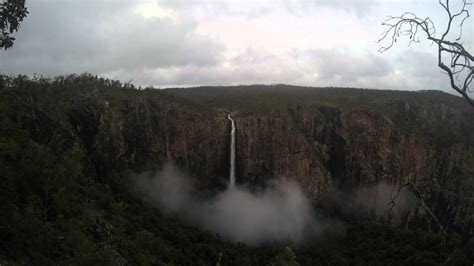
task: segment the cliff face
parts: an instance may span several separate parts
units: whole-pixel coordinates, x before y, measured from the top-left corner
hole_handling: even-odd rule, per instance
[[[174,102],[158,101],[152,97],[141,96],[125,100],[117,107],[111,106],[107,100],[98,100],[91,103],[75,105],[69,114],[72,126],[83,141],[93,164],[97,171],[98,176],[108,176],[115,172],[131,169],[137,172],[156,167],[161,167],[166,161],[172,161],[182,168],[187,169],[205,182],[210,179],[208,177],[223,175],[227,167],[224,161],[226,157],[226,131],[227,121],[214,114],[210,115],[188,108],[181,106]]]
[[[6,113],[11,120],[29,133],[35,141],[53,146],[57,149],[67,149],[75,141],[81,146],[85,155],[84,169],[87,182],[104,182],[117,185],[126,181],[130,174],[160,168],[167,162],[172,162],[198,179],[198,183],[204,187],[225,182],[218,177],[226,178],[228,171],[228,162],[227,131],[228,123],[223,114],[201,109],[191,104],[177,102],[171,98],[153,93],[129,91],[120,92],[119,96],[92,90],[80,95],[66,96],[50,95],[10,94],[4,98],[9,106]]]
[[[396,194],[398,188],[407,184],[413,184],[420,193],[420,198],[436,216],[440,223],[447,227],[472,232],[474,223],[474,207],[472,203],[474,188],[474,155],[472,146],[456,143],[439,147],[430,142],[425,143],[413,133],[405,132],[389,118],[379,113],[358,109],[342,111],[337,108],[309,106],[305,107],[291,107],[286,110],[264,115],[254,115],[236,119],[237,129],[237,161],[238,177],[241,182],[259,183],[261,178],[283,176],[296,180],[315,203],[328,188],[336,186],[347,191],[367,191],[363,197],[374,206],[386,205],[389,210],[388,203]],[[428,225],[436,230],[437,223],[432,217],[424,216],[426,211],[419,202],[400,222],[414,222]],[[385,183],[393,189],[380,192],[385,195],[375,195],[369,188]],[[460,121],[450,121],[456,124]],[[386,201],[382,205],[379,201]]]
[[[363,107],[341,107],[336,104],[291,103],[285,106],[259,112],[245,113],[246,109],[224,104],[211,106],[168,93],[151,90],[142,91],[119,89],[88,89],[70,94],[65,92],[32,94],[5,90],[3,97],[8,118],[30,133],[34,140],[43,143],[56,143],[58,149],[74,141],[79,143],[85,154],[84,171],[88,182],[104,182],[120,185],[130,173],[158,168],[170,161],[187,170],[203,188],[226,187],[229,166],[229,121],[222,110],[232,112],[236,125],[236,171],[237,183],[257,187],[263,186],[268,179],[281,176],[296,180],[311,199],[316,203],[325,192],[336,186],[348,190],[359,190],[383,183],[395,187],[410,183],[416,186],[422,199],[444,227],[472,233],[474,229],[474,148],[474,119],[471,111],[466,112],[441,102],[431,105],[402,100],[384,101],[384,111]],[[403,221],[435,226],[434,222],[419,203]],[[376,204],[378,195],[365,195]]]

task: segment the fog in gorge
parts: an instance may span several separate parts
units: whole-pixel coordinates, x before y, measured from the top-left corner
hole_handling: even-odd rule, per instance
[[[265,188],[258,192],[252,191],[245,186],[230,186],[225,190],[212,197],[203,198],[192,178],[178,169],[173,164],[169,163],[164,166],[162,170],[155,173],[145,172],[131,178],[135,185],[135,192],[143,199],[168,214],[174,214],[192,224],[209,231],[216,233],[229,240],[254,245],[274,243],[295,243],[303,241],[308,237],[314,237],[326,230],[344,232],[344,223],[337,217],[329,217],[317,211],[295,181],[283,178],[278,178],[270,180]],[[415,206],[416,200],[412,194],[404,190],[396,196],[397,187],[383,183],[350,192],[343,192],[335,187],[331,188],[322,198],[324,209],[331,209],[345,216],[350,215],[366,215],[370,212],[379,218],[387,218],[391,200],[395,198],[395,203],[392,209],[393,222],[398,223],[402,221],[401,216],[406,216]]]
[[[299,242],[306,236],[322,230],[323,226],[318,220],[310,202],[295,182],[283,178],[272,180],[263,191],[252,193],[244,187],[232,186],[210,199],[201,199],[197,196],[196,189],[193,185],[190,178],[168,163],[163,169],[155,174],[142,174],[134,178],[137,191],[148,201],[154,204],[162,210],[168,213],[174,213],[200,227],[219,234],[223,237],[230,240],[255,245],[266,243]]]

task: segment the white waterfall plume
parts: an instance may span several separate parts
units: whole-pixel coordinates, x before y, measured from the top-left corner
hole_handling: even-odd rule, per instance
[[[251,193],[246,186],[232,186],[211,198],[203,199],[196,194],[197,188],[191,178],[171,164],[166,164],[162,171],[155,173],[146,172],[134,178],[136,191],[142,194],[144,199],[154,204],[167,213],[176,213],[182,218],[208,231],[217,233],[225,239],[237,242],[242,242],[252,245],[298,242],[322,229],[324,225],[317,221],[310,202],[305,196],[295,181],[283,178],[273,179],[268,182],[266,188],[258,193]]]
[[[231,121],[230,144],[230,161],[229,184],[226,190],[222,191],[213,197],[204,199],[197,194],[198,189],[190,177],[180,171],[172,164],[166,164],[162,170],[156,173],[145,172],[133,178],[136,191],[142,194],[144,199],[153,203],[166,212],[177,213],[183,218],[206,230],[218,233],[226,239],[251,245],[257,245],[280,242],[284,243],[301,241],[306,237],[318,232],[324,227],[316,219],[311,203],[294,180],[290,180],[283,177],[268,180],[265,188],[257,193],[251,192],[247,186],[235,186],[235,133],[236,129],[235,122],[228,113],[227,118]]]
[[[235,125],[234,121],[229,114],[227,118],[231,121],[231,134],[230,161],[230,172],[229,176],[230,182],[229,187],[233,187],[235,184]]]

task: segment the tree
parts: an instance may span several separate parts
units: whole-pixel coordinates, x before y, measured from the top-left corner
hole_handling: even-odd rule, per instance
[[[278,254],[273,260],[274,261],[270,264],[273,266],[297,266],[301,265],[296,261],[296,256],[294,252],[290,246],[287,246],[287,247],[281,250]]]
[[[383,43],[378,52],[384,52],[390,49],[397,41],[400,37],[409,36],[410,44],[419,42],[420,35],[437,45],[438,51],[438,67],[442,69],[449,77],[451,87],[465,98],[470,105],[474,106],[474,91],[472,87],[472,82],[474,78],[474,57],[464,46],[462,40],[463,26],[465,22],[470,16],[468,8],[472,3],[468,3],[467,0],[462,0],[462,8],[456,10],[451,6],[449,0],[438,0],[448,17],[448,22],[441,36],[437,35],[434,23],[429,17],[423,19],[411,12],[407,12],[400,16],[389,16],[383,21],[382,25],[389,28],[383,33],[378,43]],[[457,27],[459,32],[455,33],[453,29]]]
[[[14,43],[15,38],[10,35],[19,30],[20,22],[25,18],[28,13],[27,9],[25,5],[25,0],[0,0],[3,3],[0,3],[0,27],[1,31],[0,38],[0,48],[8,49],[12,47]]]

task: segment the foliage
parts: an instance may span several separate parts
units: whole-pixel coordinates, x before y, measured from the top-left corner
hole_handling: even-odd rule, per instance
[[[296,261],[296,256],[292,248],[293,247],[287,246],[279,252],[277,256],[275,257],[273,263],[272,261],[272,266],[299,266],[300,264]]]
[[[438,91],[420,91],[416,92],[368,89],[302,87],[286,85],[251,85],[249,86],[221,87],[207,87],[180,89],[169,89],[164,92],[182,97],[215,109],[221,109],[233,112],[235,117],[243,117],[255,114],[261,114],[283,112],[292,107],[309,106],[315,109],[327,107],[334,107],[344,113],[354,110],[362,110],[382,114],[392,121],[405,133],[416,135],[421,142],[432,143],[445,147],[457,143],[469,143],[474,144],[474,109],[463,102],[461,98]]]
[[[227,264],[239,252],[253,264],[261,264],[267,257],[258,250],[222,241],[218,237],[185,224],[173,218],[162,216],[157,210],[126,194],[121,196],[107,184],[98,182],[90,183],[86,182],[82,169],[83,154],[78,143],[59,153],[44,145],[32,140],[28,134],[3,117],[0,142],[0,171],[4,173],[0,187],[1,212],[0,223],[0,257],[8,261],[31,264],[116,265],[124,262],[136,265],[167,264],[186,265],[203,265],[217,261],[219,252],[224,252],[223,263]]]
[[[404,229],[382,225],[372,222],[362,222],[364,223],[353,224],[347,227],[345,232],[333,232],[328,234],[317,240],[313,240],[304,248],[298,250],[297,257],[302,265],[442,265],[453,253],[457,254],[455,261],[450,261],[454,265],[468,265],[472,260],[473,256],[470,252],[474,247],[472,243],[466,242],[463,243],[459,235],[451,235],[445,240],[441,235],[412,230]]]
[[[97,176],[98,163],[91,165],[91,151],[86,148],[88,140],[79,138],[72,122],[74,105],[79,102],[106,99],[110,106],[121,107],[134,97],[146,96],[160,105],[163,101],[177,103],[205,112],[206,105],[211,102],[212,108],[230,106],[243,112],[247,110],[258,111],[258,105],[271,110],[294,104],[334,104],[336,100],[342,99],[341,108],[351,108],[376,100],[373,105],[386,106],[387,102],[406,97],[408,101],[433,101],[455,108],[457,99],[439,97],[435,94],[426,94],[426,99],[417,94],[384,92],[373,98],[371,93],[362,91],[298,88],[293,97],[282,88],[266,88],[257,89],[252,100],[244,89],[233,91],[224,88],[221,93],[233,96],[192,96],[193,91],[177,91],[139,90],[132,86],[86,74],[49,79],[41,77],[30,79],[24,76],[12,77],[0,76],[0,203],[0,264],[79,265],[214,265],[218,262],[222,265],[328,265],[436,265],[445,261],[451,254],[455,253],[453,264],[471,263],[474,257],[468,252],[474,248],[464,237],[452,235],[445,241],[438,236],[424,232],[395,228],[379,224],[354,221],[346,226],[346,232],[334,231],[296,246],[285,247],[277,246],[250,247],[244,244],[228,242],[213,234],[196,228],[172,216],[164,214],[131,194],[128,183]],[[234,101],[233,95],[242,97]]]
[[[15,38],[10,35],[19,30],[20,22],[25,18],[28,13],[27,9],[25,5],[25,0],[2,0],[2,3],[0,3],[0,27],[1,31],[0,40],[0,48],[8,49],[12,47],[14,43]]]

